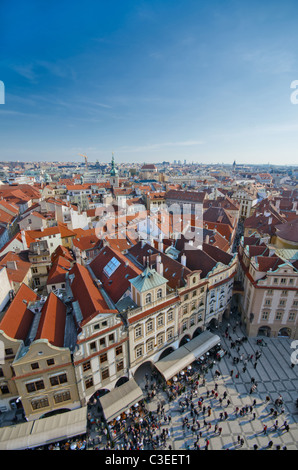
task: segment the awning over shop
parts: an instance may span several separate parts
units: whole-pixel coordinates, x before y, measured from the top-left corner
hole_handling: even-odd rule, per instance
[[[185,348],[195,356],[195,359],[199,358],[211,349],[217,345],[220,344],[220,337],[206,330],[198,336],[184,345]]]
[[[170,379],[180,371],[189,365],[207,352],[221,342],[219,336],[215,335],[208,331],[205,331],[195,338],[160,360],[154,364],[167,381]]]
[[[66,439],[82,434],[86,434],[87,422],[87,407],[83,407],[78,409],[55,415],[54,416],[33,421],[5,427],[0,429],[0,450],[22,450],[40,446]]]
[[[86,433],[87,427],[87,407],[77,409],[60,414],[34,421],[33,429],[32,429],[29,441],[30,447],[36,447],[40,445],[44,445],[49,443],[66,439]]]
[[[19,424],[8,426],[0,428],[0,450],[11,450],[24,449],[28,448],[28,441],[33,426],[33,422],[27,422]]]
[[[120,414],[144,398],[142,390],[134,379],[130,379],[129,381],[118,387],[114,389],[110,392],[106,394],[99,399],[101,404],[106,421],[108,422],[115,418]]]

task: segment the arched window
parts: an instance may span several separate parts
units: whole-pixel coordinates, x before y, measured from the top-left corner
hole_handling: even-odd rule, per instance
[[[162,289],[159,289],[157,292],[157,299],[161,299],[162,297]]]
[[[149,293],[146,295],[145,302],[147,304],[151,303],[151,297],[152,299],[151,293]]]

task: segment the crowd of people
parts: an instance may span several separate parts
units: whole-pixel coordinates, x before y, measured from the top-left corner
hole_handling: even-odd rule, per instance
[[[222,335],[224,351],[231,366],[230,373],[224,382],[219,363],[221,359],[216,349],[193,363],[166,383],[154,369],[144,377],[144,400],[125,412],[108,424],[104,420],[97,400],[91,405],[88,417],[88,430],[83,446],[73,447],[100,450],[152,450],[165,449],[172,450],[176,439],[185,441],[185,449],[194,450],[209,449],[214,438],[222,435],[225,423],[237,420],[241,423],[243,417],[250,421],[259,421],[259,436],[268,436],[268,444],[261,447],[287,450],[287,447],[278,442],[274,444],[272,433],[278,438],[283,433],[289,432],[290,426],[286,415],[282,395],[275,399],[268,395],[261,400],[259,393],[254,397],[258,387],[254,374],[262,354],[258,344],[255,352],[247,354],[242,346],[247,342],[247,337],[239,335],[242,326],[237,322],[232,326],[228,324]],[[242,406],[234,406],[229,387],[231,383],[239,383],[240,374],[245,374],[245,382],[251,384],[247,391],[247,399],[249,403]],[[247,436],[239,435],[228,445],[222,445],[222,449],[250,448],[256,451],[259,447],[257,443],[248,446]],[[258,409],[262,404],[266,414],[261,416]]]

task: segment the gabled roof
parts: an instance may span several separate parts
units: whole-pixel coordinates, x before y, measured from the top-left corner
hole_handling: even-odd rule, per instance
[[[134,260],[145,268],[148,261],[148,265],[156,270],[157,268],[157,257],[160,256],[163,267],[163,276],[167,281],[167,285],[172,288],[179,288],[185,286],[187,280],[187,276],[193,272],[191,270],[184,266],[178,261],[175,260],[166,254],[146,243],[139,242],[129,250],[128,253],[129,259]]]
[[[27,307],[29,302],[35,302],[39,298],[37,294],[25,284],[22,284],[0,323],[0,330],[2,330],[10,337],[16,339],[25,341],[30,329],[32,322],[34,318],[34,314]]]
[[[166,194],[166,199],[174,199],[181,201],[190,202],[203,203],[206,194],[205,192],[201,192],[180,190],[169,190]]]
[[[204,212],[203,217],[204,222],[211,222],[219,224],[224,224],[228,225],[233,228],[235,225],[236,221],[226,210],[221,207],[210,207]]]
[[[59,347],[64,347],[64,335],[66,319],[66,307],[62,301],[53,293],[51,292],[48,297],[43,307],[35,339],[46,339],[53,345]]]
[[[11,251],[0,257],[0,267],[5,266],[7,273],[8,277],[11,282],[22,283],[27,274],[31,267],[31,263],[28,261],[28,257],[23,253],[18,254]]]
[[[71,268],[71,262],[62,256],[58,256],[53,263],[47,278],[47,285],[53,284],[64,283],[66,274]]]
[[[74,276],[73,280],[70,280],[70,286],[74,298],[79,304],[83,317],[82,324],[87,323],[94,316],[100,313],[118,313],[117,310],[111,310],[99,289],[94,283],[92,278],[87,268],[77,263],[76,263],[69,273],[69,280]]]
[[[128,289],[130,289],[130,279],[134,278],[143,271],[137,267],[127,258],[120,252],[108,246],[104,246],[100,251],[98,255],[93,259],[89,265],[95,275],[101,282],[105,290],[113,301],[115,303],[117,303]],[[116,261],[113,266],[117,266],[113,272],[107,271],[106,266],[107,268],[114,258]]]
[[[232,260],[233,256],[218,248],[214,246],[204,243],[203,244],[203,249],[205,253],[206,253],[216,261],[228,266]]]

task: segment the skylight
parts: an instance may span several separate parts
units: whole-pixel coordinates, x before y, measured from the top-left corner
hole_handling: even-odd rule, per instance
[[[114,273],[121,263],[114,257],[107,263],[103,270],[107,277],[109,277]]]

